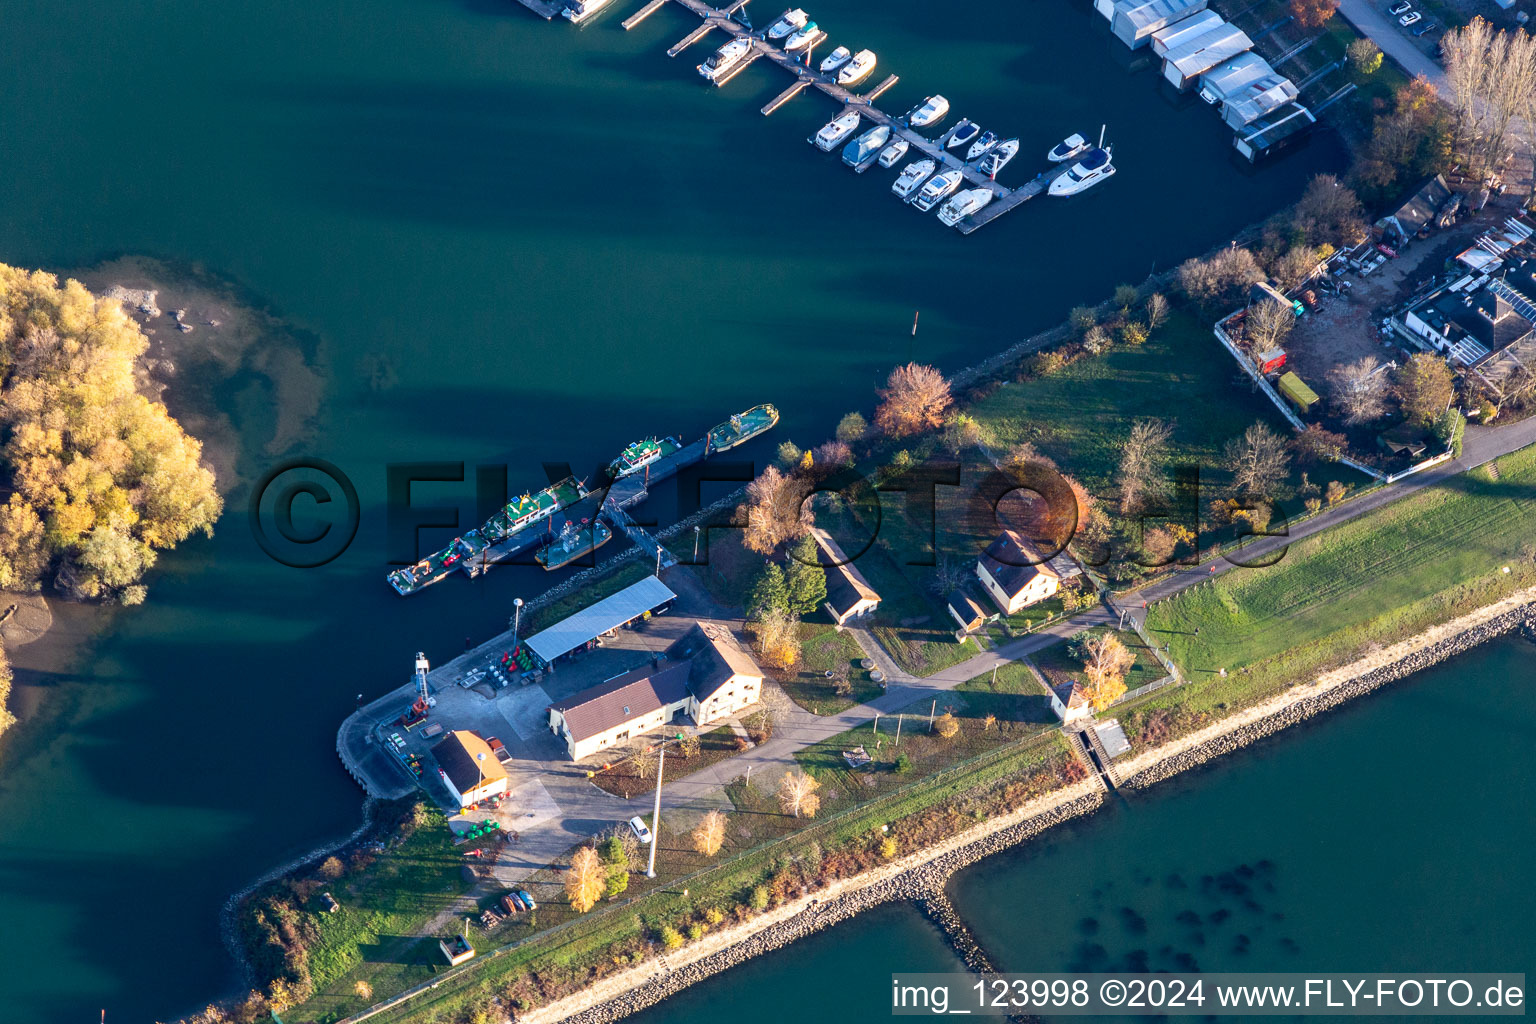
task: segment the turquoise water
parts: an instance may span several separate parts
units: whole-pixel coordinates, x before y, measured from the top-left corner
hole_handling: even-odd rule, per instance
[[[507,464],[514,492],[543,482],[540,461],[604,464],[623,443],[651,432],[698,434],[736,409],[771,400],[785,413],[777,433],[741,453],[756,459],[785,437],[813,444],[850,408],[865,408],[891,364],[911,357],[957,368],[1060,319],[1068,308],[1215,244],[1299,193],[1310,173],[1343,164],[1331,137],[1256,172],[1232,157],[1228,133],[1202,103],[1171,103],[1076,3],[1006,4],[970,25],[913,0],[829,0],[814,13],[840,40],[873,48],[902,81],[883,102],[895,111],[942,90],[961,114],[1022,136],[1024,149],[1002,178],[1025,181],[1060,137],[1108,123],[1121,174],[1080,201],[1034,201],[966,240],[891,198],[888,171],[854,176],[803,142],[834,112],[826,99],[807,94],[767,119],[757,110],[785,86],[783,73],[760,62],[720,91],[703,85],[692,70],[704,49],[670,61],[664,53],[694,22],[670,7],[625,34],[623,4],[582,30],[537,20],[510,0],[381,0],[331,3],[104,0],[85,9],[55,0],[11,0],[0,37],[0,258],[15,265],[78,269],[127,252],[194,264],[233,283],[310,339],[327,388],[312,438],[297,449],[343,467],[362,495],[362,530],[347,555],[321,569],[299,571],[271,563],[252,542],[238,486],[217,535],[161,559],[146,606],[118,616],[82,663],[68,667],[28,647],[15,652],[32,720],[7,738],[0,767],[0,979],[7,1022],[49,1024],[107,1007],[122,1020],[172,1016],[236,983],[216,933],[222,898],[271,865],[355,826],[360,795],[334,758],[334,728],[359,691],[372,696],[403,681],[418,648],[438,662],[505,624],[512,600],[546,584],[534,570],[498,570],[479,585],[453,580],[405,602],[385,588],[384,465],[426,459]],[[275,459],[260,449],[271,395],[243,380],[222,391],[247,431],[237,468],[247,484]],[[469,483],[419,486],[418,502],[458,506],[461,524],[477,521]],[[377,391],[367,381],[381,365],[395,383]]]

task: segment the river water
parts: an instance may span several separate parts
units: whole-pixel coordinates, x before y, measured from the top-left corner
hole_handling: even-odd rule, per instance
[[[693,74],[704,47],[670,61],[664,51],[696,22],[670,7],[627,34],[618,25],[628,3],[582,29],[539,21],[510,0],[255,0],[228,6],[185,0],[100,0],[87,10],[55,0],[10,0],[0,41],[0,260],[67,271],[130,253],[193,265],[233,284],[304,337],[326,390],[310,439],[284,453],[320,456],[345,470],[361,492],[362,528],[349,551],[321,569],[291,570],[264,557],[247,529],[244,488],[270,465],[270,396],[258,381],[211,388],[240,414],[239,485],[215,540],[191,542],[160,561],[146,606],[112,617],[64,613],[63,629],[90,652],[71,665],[41,644],[14,650],[27,720],[0,748],[0,981],[8,1023],[50,1024],[108,1007],[120,1020],[170,1016],[235,984],[215,923],[224,896],[275,863],[355,826],[360,795],[334,758],[334,729],[359,692],[372,696],[403,681],[418,648],[438,662],[505,624],[511,600],[545,584],[530,570],[495,571],[479,586],[455,580],[405,602],[385,588],[384,465],[413,459],[508,465],[514,493],[543,482],[539,462],[603,463],[625,442],[652,431],[698,434],[733,410],[772,400],[785,412],[777,435],[744,453],[758,459],[780,438],[817,442],[847,409],[864,408],[892,363],[914,357],[955,369],[1060,319],[1068,308],[1216,244],[1299,193],[1310,174],[1343,165],[1330,135],[1258,172],[1234,159],[1227,132],[1203,103],[1172,103],[1077,2],[1002,4],[976,19],[942,16],[919,0],[827,0],[813,13],[841,42],[874,48],[902,81],[882,103],[900,111],[941,90],[962,114],[1024,139],[1004,181],[1026,181],[1058,138],[1107,123],[1121,173],[1108,186],[1074,201],[1037,200],[966,240],[893,201],[887,171],[856,177],[803,142],[834,110],[811,93],[766,119],[757,110],[787,83],[764,61],[718,91]],[[417,501],[474,511],[471,484],[418,486]]]
[[[1536,728],[1536,645],[1510,638],[1487,646],[1158,786],[1108,803],[1102,810],[959,873],[949,885],[953,903],[1001,970],[1017,972],[1191,970],[1218,972],[1529,971],[1536,960],[1536,897],[1521,870],[1536,833],[1526,794],[1536,777],[1530,737]],[[747,1013],[766,1005],[786,1012],[747,1020],[878,1020],[889,1012],[891,974],[954,970],[951,953],[933,950],[937,929],[911,904],[900,904],[860,918],[690,989],[633,1019],[638,1024],[696,1024],[717,1019],[721,998]],[[798,985],[794,979],[823,976],[824,957],[839,950],[838,985]],[[866,951],[854,970],[846,970],[847,949]]]

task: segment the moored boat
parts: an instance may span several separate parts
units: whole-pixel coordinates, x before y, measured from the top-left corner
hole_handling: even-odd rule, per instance
[[[580,23],[591,17],[610,4],[613,0],[570,0],[569,4],[562,12],[563,16],[574,23]]]
[[[846,86],[856,84],[864,79],[874,70],[877,60],[876,54],[872,50],[864,49],[855,54],[851,60],[837,72],[836,81],[840,84]]]
[[[676,438],[671,437],[657,438],[653,437],[630,443],[610,464],[608,468],[610,475],[616,480],[633,473],[658,460],[679,450],[681,445]]]
[[[1102,182],[1116,173],[1112,161],[1112,148],[1093,147],[1083,158],[1064,174],[1053,180],[1047,190],[1051,196],[1065,197],[1078,194]]]
[[[847,111],[832,120],[819,131],[814,140],[816,146],[824,152],[829,152],[853,134],[860,124],[860,115],[853,111]]]
[[[943,119],[949,111],[949,101],[942,95],[936,94],[927,98],[907,114],[907,122],[913,127],[924,127]]]
[[[966,161],[972,161],[977,159],[998,143],[999,137],[995,132],[988,130],[981,135],[971,146],[967,152]]]
[[[584,518],[577,524],[567,521],[555,539],[535,553],[534,559],[548,571],[556,570],[600,548],[612,538],[612,531],[600,518],[590,522]]]
[[[815,22],[808,22],[785,38],[784,49],[788,52],[793,52],[804,48],[823,35]]]
[[[949,199],[939,211],[938,219],[947,226],[954,226],[963,218],[979,211],[995,198],[994,192],[987,188],[978,187],[959,192]]]
[[[1049,162],[1058,163],[1072,159],[1081,154],[1090,148],[1090,144],[1083,135],[1074,133],[1059,143],[1049,151],[1047,158]]]
[[[883,125],[878,125],[867,130],[845,147],[842,155],[843,163],[856,168],[880,151],[884,147],[890,136],[890,127]]]
[[[997,144],[983,156],[978,166],[980,172],[994,178],[999,171],[1016,155],[1020,147],[1019,140],[1015,138],[1005,140]]]
[[[707,448],[711,453],[728,450],[772,428],[778,422],[779,413],[774,405],[765,403],[733,415],[726,421],[712,428],[706,436]]]
[[[788,11],[769,26],[765,33],[767,39],[776,41],[785,37],[803,27],[807,21],[807,13],[802,9],[797,8]]]
[[[723,45],[704,62],[697,66],[699,73],[709,81],[717,81],[731,69],[736,67],[752,53],[753,46],[751,40],[745,37],[736,37]]]
[[[845,46],[839,46],[820,63],[820,68],[821,73],[831,73],[838,70],[851,59],[853,53]]]
[[[878,162],[882,168],[889,168],[895,165],[907,152],[909,148],[909,142],[904,138],[897,138],[888,145],[881,153]]]
[[[894,194],[910,201],[911,196],[936,168],[936,162],[929,157],[921,160],[915,161],[904,169],[893,184],[892,189]]]
[[[952,132],[946,144],[946,148],[956,148],[973,142],[981,133],[981,127],[968,119],[962,119]]]
[[[956,167],[939,173],[926,183],[916,197],[910,200],[913,206],[922,211],[928,211],[956,190],[963,180],[963,172]]]

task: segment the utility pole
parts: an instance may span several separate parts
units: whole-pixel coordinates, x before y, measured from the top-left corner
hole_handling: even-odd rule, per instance
[[[929,728],[929,732],[932,733],[936,709],[936,699],[934,699],[930,713]]]
[[[880,715],[877,711],[873,723],[873,734],[878,736],[878,722]]]
[[[659,747],[658,754],[657,777],[653,818],[651,825],[651,840],[647,871],[647,877],[652,878],[656,877],[655,864],[656,847],[659,840],[659,822],[665,746],[664,741]]]
[[[693,563],[697,565],[698,559],[699,544],[701,533],[701,526],[695,525],[693,529],[695,540],[693,559]]]
[[[662,548],[658,540],[657,544],[656,557],[656,569],[655,573],[658,577],[661,570]]]
[[[895,736],[893,747],[899,747],[899,741],[902,727],[903,715],[899,714],[898,719],[898,724]]]
[[[513,600],[514,608],[512,645],[515,650],[518,646],[520,627],[520,614],[524,601],[519,597]]]
[[[991,684],[995,690],[995,686],[997,674],[1000,665],[995,665],[992,673]]]

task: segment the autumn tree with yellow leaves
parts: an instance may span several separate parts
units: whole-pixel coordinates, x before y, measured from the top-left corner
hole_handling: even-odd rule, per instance
[[[1084,672],[1086,683],[1083,692],[1097,712],[1105,709],[1126,692],[1124,676],[1136,659],[1134,655],[1113,633],[1103,633],[1084,643]]]
[[[571,865],[564,875],[564,887],[571,905],[578,913],[584,913],[591,909],[607,890],[607,873],[596,851],[591,846],[582,846],[574,855]]]

